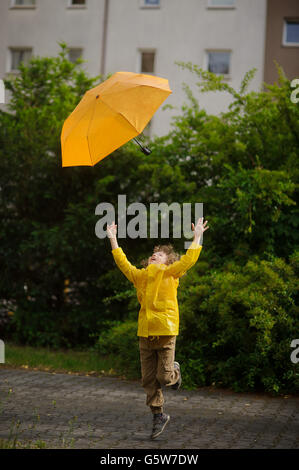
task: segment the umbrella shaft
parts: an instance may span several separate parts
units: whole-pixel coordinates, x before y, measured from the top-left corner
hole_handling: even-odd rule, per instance
[[[143,148],[142,144],[139,142],[137,138],[132,139],[142,148]]]
[[[140,147],[142,151],[145,155],[149,155],[151,152],[152,151],[148,148],[146,147],[142,147],[144,146],[137,140],[139,139],[134,138],[133,139]]]

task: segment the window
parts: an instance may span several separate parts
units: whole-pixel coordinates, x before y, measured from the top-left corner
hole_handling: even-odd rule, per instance
[[[208,0],[208,8],[235,8],[235,5],[236,1],[234,0]]]
[[[83,50],[80,48],[70,48],[68,53],[70,62],[74,63],[78,58],[82,57]]]
[[[24,66],[28,64],[32,56],[32,49],[28,48],[12,48],[10,49],[11,55],[11,60],[10,71],[14,71],[12,72],[18,71],[18,70],[20,63],[24,63]]]
[[[159,8],[160,6],[160,0],[140,0],[140,7],[143,8]]]
[[[140,51],[140,56],[141,54],[140,61],[141,61],[140,68],[140,72],[143,73],[152,74],[154,73],[155,65],[155,52],[153,51]]]
[[[86,7],[87,0],[69,0],[69,6],[70,8],[75,7]]]
[[[140,73],[154,75],[155,67],[155,51],[146,50],[142,50],[140,51],[139,52],[139,66],[138,68]],[[143,131],[143,135],[150,137],[151,133],[151,129],[152,123],[153,118],[147,125]]]
[[[210,72],[217,74],[225,75],[229,75],[230,73],[230,51],[207,51],[207,70]]]
[[[12,0],[12,4],[11,2],[12,7],[35,7],[36,3],[36,0]]]
[[[283,43],[285,45],[292,45],[299,46],[299,20],[293,20],[289,19],[291,20],[285,20],[284,26]]]

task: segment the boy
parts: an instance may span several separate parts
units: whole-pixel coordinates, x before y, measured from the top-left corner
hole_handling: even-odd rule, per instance
[[[122,250],[118,245],[116,236],[117,230],[115,223],[107,226],[107,234],[110,239],[113,257],[118,267],[136,288],[138,300],[141,306],[138,319],[138,332],[142,379],[142,383],[147,395],[146,403],[150,408],[153,414],[153,426],[151,438],[155,438],[161,434],[171,417],[163,412],[164,400],[161,385],[169,386],[174,389],[178,389],[182,382],[179,363],[175,361],[175,347],[179,326],[179,313],[177,299],[177,289],[180,277],[196,263],[203,246],[199,244],[203,232],[208,229],[207,220],[203,225],[203,217],[198,220],[196,227],[192,222],[192,229],[194,233],[194,239],[186,253],[178,260],[174,261],[176,257],[167,246],[156,247],[152,255],[148,260],[147,268],[138,269],[129,262]]]

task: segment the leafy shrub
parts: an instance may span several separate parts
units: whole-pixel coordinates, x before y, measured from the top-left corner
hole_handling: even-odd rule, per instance
[[[255,256],[242,267],[232,263],[227,263],[222,272],[214,272],[200,278],[196,272],[190,273],[188,280],[182,280],[182,288],[179,293],[180,305],[181,327],[177,345],[177,356],[184,366],[187,384],[200,385],[209,385],[213,383],[232,388],[236,391],[262,390],[272,393],[290,393],[298,390],[298,366],[292,363],[290,359],[291,350],[290,345],[292,340],[298,337],[298,250],[291,256],[291,264],[287,264],[283,259],[273,257],[269,260],[260,260]]]
[[[104,327],[108,328],[110,323],[101,319],[98,312],[90,311],[84,311],[79,309],[67,310],[60,312],[33,310],[25,310],[18,307],[12,317],[5,331],[5,338],[10,339],[17,343],[22,344],[39,347],[66,348],[80,348],[93,345],[94,341],[92,331],[98,331]]]
[[[114,355],[117,359],[120,371],[125,371],[129,378],[139,378],[141,373],[140,368],[140,361],[137,331],[137,321],[127,321],[123,323],[118,322],[107,331],[101,333],[96,344],[96,349],[100,355]]]

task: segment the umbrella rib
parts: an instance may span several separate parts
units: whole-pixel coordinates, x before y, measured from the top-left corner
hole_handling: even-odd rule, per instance
[[[129,121],[125,115],[124,115],[119,111],[117,111],[112,107],[104,101],[102,100],[103,103],[110,109],[115,113],[120,114],[130,125],[136,132],[137,130],[135,126],[134,128],[134,125]]]
[[[66,131],[67,135],[65,138],[65,144],[67,140],[70,135],[73,131],[73,130],[81,121],[85,116],[85,115],[88,111],[88,107],[86,107],[86,112],[85,112],[83,113],[82,114],[78,121],[77,121]],[[72,112],[70,116],[73,114]]]
[[[112,110],[112,111],[117,113],[121,115],[133,128],[134,129],[138,131],[135,126],[131,123],[125,115],[119,111],[116,110],[103,100],[103,98],[102,97],[102,102]],[[154,86],[148,85],[138,85],[140,86],[144,86],[156,89],[158,89],[159,88]],[[168,91],[169,90],[160,89],[163,91],[168,92]],[[168,96],[171,92],[171,90],[170,93],[168,93]],[[151,120],[153,116],[152,116],[150,120]],[[139,133],[142,132],[141,130]],[[105,94],[104,97],[105,99]]]
[[[89,152],[92,165],[93,167],[94,165],[91,152],[89,140],[88,136],[90,127],[93,120],[94,115],[96,106],[96,104],[95,102],[93,109],[93,113],[91,118],[89,124],[86,137],[88,145]]]

